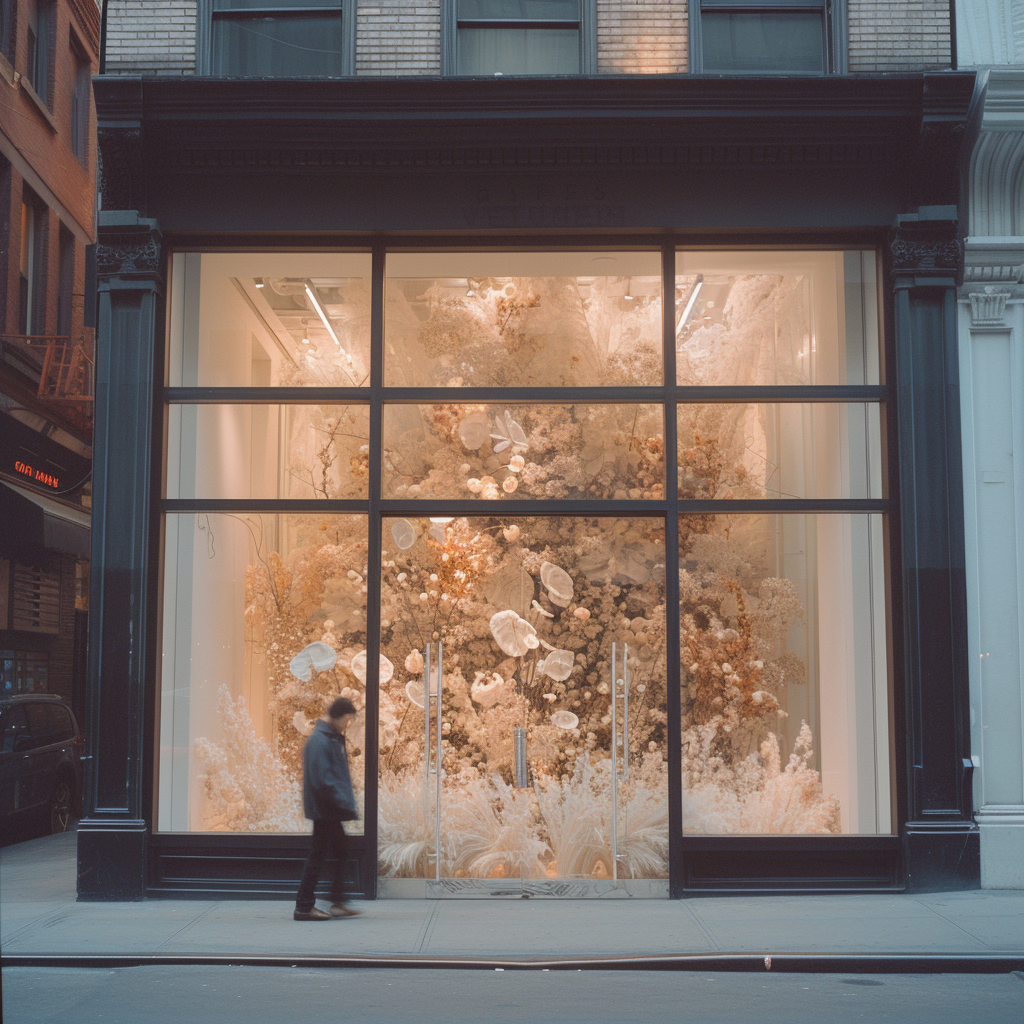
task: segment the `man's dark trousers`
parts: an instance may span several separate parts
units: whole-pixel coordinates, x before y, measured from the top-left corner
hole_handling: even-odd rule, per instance
[[[347,840],[341,821],[313,820],[312,848],[305,865],[296,900],[296,910],[306,913],[312,910],[315,904],[315,890],[325,858],[336,858],[332,878],[331,903],[345,903],[344,887],[346,882],[344,876],[347,857]]]

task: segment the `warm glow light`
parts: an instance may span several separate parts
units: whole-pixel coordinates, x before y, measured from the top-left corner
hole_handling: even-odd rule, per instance
[[[454,517],[430,517],[430,522],[437,524],[447,524],[453,521]]]
[[[319,317],[336,345],[340,348],[341,344],[325,313],[310,286],[306,283],[305,291]]]

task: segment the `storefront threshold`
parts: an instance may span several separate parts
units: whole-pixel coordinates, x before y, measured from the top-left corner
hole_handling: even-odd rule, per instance
[[[527,879],[523,880],[503,879],[479,879],[461,878],[434,880],[402,878],[380,878],[378,882],[378,898],[385,899],[553,899],[630,898],[663,899],[670,897],[668,879],[635,880],[587,879]]]

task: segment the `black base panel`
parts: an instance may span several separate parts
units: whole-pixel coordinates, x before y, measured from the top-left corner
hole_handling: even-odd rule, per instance
[[[980,888],[980,834],[976,826],[943,831],[931,829],[919,831],[908,828],[906,839],[908,872],[907,885],[908,891],[919,893],[953,891]]]
[[[773,893],[875,891],[899,891],[902,887],[902,848],[898,837],[845,837],[835,840],[819,837],[759,837],[731,838],[695,836],[682,838],[681,876],[684,894]]]
[[[146,896],[185,899],[294,899],[310,844],[309,837],[276,837],[270,842],[254,843],[251,837],[176,836],[152,838],[149,852],[149,880]],[[366,869],[366,843],[360,835],[349,838],[349,857],[347,867],[347,893],[355,897],[374,898],[375,872]],[[320,887],[326,896],[327,889],[325,881]]]

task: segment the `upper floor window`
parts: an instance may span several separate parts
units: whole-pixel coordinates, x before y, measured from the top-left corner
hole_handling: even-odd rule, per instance
[[[53,6],[50,0],[38,0],[35,4],[29,6],[27,79],[35,93],[45,104],[49,105],[50,47],[51,24],[53,20]]]
[[[77,50],[73,44],[71,50],[72,63],[75,69],[75,73],[72,84],[70,140],[72,149],[81,164],[86,167],[88,163],[88,134],[91,78],[89,62]]]
[[[211,18],[212,22],[210,70],[213,74],[230,77],[337,77],[350,73],[351,64],[345,38],[352,32],[350,5],[346,0],[212,0]]]
[[[588,0],[451,0],[454,25],[454,67],[449,69],[460,75],[542,75],[575,74],[590,70],[586,52],[585,10]]]
[[[9,61],[13,62],[14,56],[14,44],[16,28],[16,13],[17,7],[16,0],[0,0],[0,54]]]
[[[834,0],[771,0],[765,4],[745,0],[699,0],[699,16],[694,34],[694,69],[709,74],[797,74],[820,75],[839,70],[833,57],[835,30]]]

